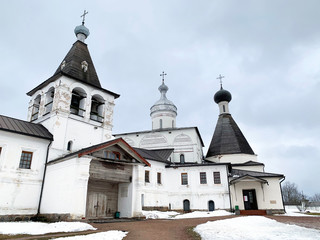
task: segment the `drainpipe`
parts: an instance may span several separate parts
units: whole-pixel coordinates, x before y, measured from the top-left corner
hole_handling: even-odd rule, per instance
[[[229,198],[230,208],[230,212],[232,212],[232,208],[231,197],[230,187],[229,174],[229,168],[227,164],[226,167],[228,174],[228,179],[227,177],[228,184]]]
[[[50,142],[47,147],[47,150],[46,157],[44,170],[42,182],[40,194],[38,207],[37,214],[38,216],[40,213],[40,208],[42,199],[43,191],[45,180],[47,166],[49,151],[49,149],[52,143],[52,140],[50,140]]]
[[[281,183],[285,180],[285,175],[282,180],[281,180],[279,184],[280,184],[281,196],[283,205],[283,209],[286,214],[286,212],[283,198],[283,195]]]

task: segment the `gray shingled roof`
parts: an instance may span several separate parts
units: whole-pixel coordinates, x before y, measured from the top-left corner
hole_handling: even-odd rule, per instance
[[[51,140],[53,140],[53,136],[43,125],[29,122],[1,115],[0,116],[0,130],[11,132],[24,135]]]
[[[86,44],[80,41],[76,41],[65,57],[62,62],[66,61],[65,62],[65,66],[62,70],[60,65],[54,74],[55,75],[61,72],[81,81],[87,83],[96,87],[101,88],[101,85],[99,80],[92,60]],[[85,60],[88,64],[88,68],[86,72],[83,71],[81,64]]]
[[[144,158],[150,160],[152,160],[166,163],[170,163],[170,161],[168,161],[169,156],[170,156],[174,149],[162,149],[150,150],[139,148],[134,148],[135,151]]]
[[[98,77],[92,60],[86,44],[80,41],[76,41],[63,60],[55,72],[53,76],[27,93],[27,95],[31,96],[33,94],[38,90],[45,86],[51,82],[55,81],[60,76],[64,75],[69,77],[100,89],[107,92],[117,98],[119,97],[119,94],[114,93],[108,90],[102,88]],[[83,71],[82,66],[82,61],[86,61],[88,64],[88,68],[86,72]],[[61,65],[65,60],[65,65],[63,69],[61,69]]]
[[[226,154],[238,154],[236,153],[252,154],[253,156],[254,153],[252,149],[236,123],[230,114],[221,114],[218,119],[218,121],[206,156],[207,158],[213,156],[221,155]]]

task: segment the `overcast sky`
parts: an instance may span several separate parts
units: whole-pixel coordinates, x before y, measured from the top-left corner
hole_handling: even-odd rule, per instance
[[[86,25],[90,31],[90,35],[86,41],[102,86],[121,95],[116,101],[113,133],[151,130],[150,108],[160,97],[158,87],[161,83],[160,73],[164,70],[167,74],[165,82],[169,89],[167,96],[178,108],[177,127],[198,127],[206,146],[205,154],[210,143],[218,117],[218,107],[213,100],[214,93],[219,90],[218,74],[224,75],[223,87],[231,92],[233,98],[229,105],[231,114],[248,140],[259,160],[266,165],[265,171],[285,174],[287,180],[295,183],[309,196],[320,192],[318,177],[320,169],[320,28],[320,1],[276,0],[256,1],[203,0],[199,1],[178,0],[146,1],[139,0],[111,1],[39,1],[1,1],[0,23],[1,28],[0,45],[0,114],[26,120],[29,97],[24,94],[53,75],[55,71],[75,41],[74,28],[81,23],[80,15],[87,9]]]

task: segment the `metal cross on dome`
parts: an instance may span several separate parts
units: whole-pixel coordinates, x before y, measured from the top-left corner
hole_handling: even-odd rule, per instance
[[[222,87],[222,78],[225,78],[225,76],[223,76],[220,74],[219,73],[219,77],[215,78],[220,80],[220,84]]]
[[[164,82],[164,76],[168,75],[163,71],[162,74],[159,75],[162,76],[162,82]]]
[[[85,21],[85,15],[89,14],[88,13],[85,9],[83,15],[79,16],[83,18],[82,23],[83,25]]]

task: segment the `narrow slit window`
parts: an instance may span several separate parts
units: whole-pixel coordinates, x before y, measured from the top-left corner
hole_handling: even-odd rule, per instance
[[[150,177],[149,179],[150,175],[150,173],[147,169],[145,172],[145,182],[148,183],[150,182]]]

